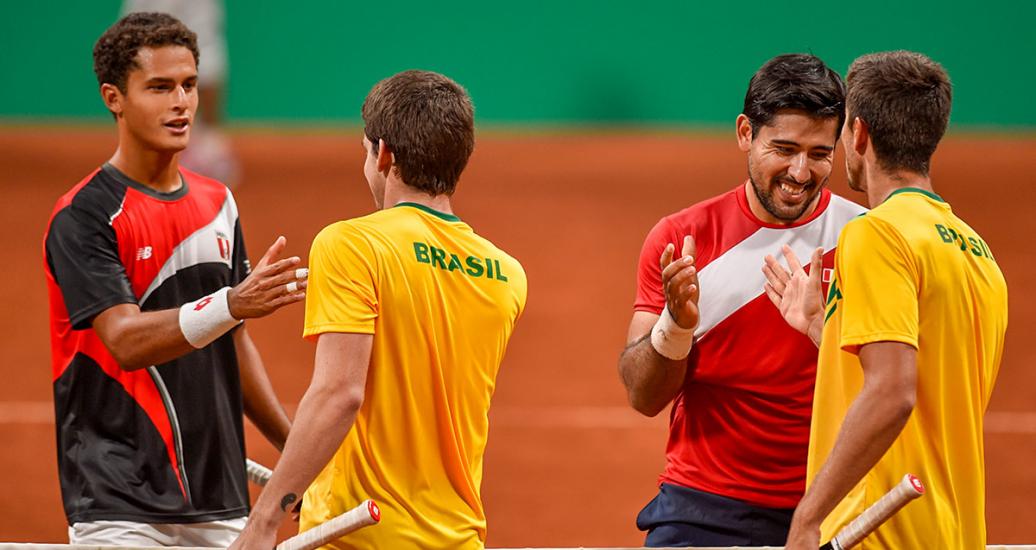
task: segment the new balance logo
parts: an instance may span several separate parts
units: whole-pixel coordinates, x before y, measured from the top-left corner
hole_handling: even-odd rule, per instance
[[[151,246],[146,246],[138,249],[136,255],[136,260],[146,260],[151,258],[153,254],[153,250]]]

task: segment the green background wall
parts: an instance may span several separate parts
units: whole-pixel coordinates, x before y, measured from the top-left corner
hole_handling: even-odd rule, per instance
[[[417,67],[442,71],[465,85],[473,95],[481,123],[534,125],[619,124],[727,126],[739,111],[749,76],[770,56],[791,51],[812,51],[841,73],[858,54],[889,49],[915,49],[931,56],[945,65],[955,83],[954,125],[970,127],[1036,128],[1036,30],[1036,2],[1030,1],[817,3],[652,1],[460,1],[398,0],[394,2],[316,0],[295,2],[230,0],[227,5],[227,28],[231,60],[228,113],[232,122],[320,124],[357,121],[360,103],[373,82],[400,70]],[[91,69],[91,44],[118,15],[118,0],[0,1],[0,120],[51,119],[107,120]]]

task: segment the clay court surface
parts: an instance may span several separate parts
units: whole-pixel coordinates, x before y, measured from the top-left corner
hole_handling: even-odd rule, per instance
[[[633,524],[634,515],[651,498],[663,460],[667,413],[647,420],[628,408],[616,371],[616,358],[623,345],[634,292],[635,263],[643,236],[661,216],[738,185],[746,175],[745,158],[736,148],[733,136],[613,131],[601,133],[483,133],[455,199],[456,214],[523,262],[529,277],[529,301],[502,368],[493,405],[483,493],[488,515],[490,546],[636,546],[644,540]],[[0,442],[0,541],[67,542],[56,471],[45,288],[40,243],[54,200],[114,152],[114,128],[58,129],[0,127],[0,235],[5,283],[0,288]],[[1009,282],[1011,313],[1006,353],[987,419],[986,442],[989,542],[1004,544],[1036,543],[1032,511],[1036,501],[1036,329],[1036,214],[1036,137],[961,137],[950,136],[936,155],[933,174],[936,190],[988,241]],[[286,235],[290,252],[306,257],[311,239],[326,223],[370,212],[373,205],[363,177],[360,132],[252,131],[234,136],[246,173],[236,194],[253,262],[278,235]],[[300,338],[303,307],[296,306],[248,324],[281,399],[293,410],[309,382],[314,347]],[[250,457],[272,466],[277,453],[249,426],[248,445]],[[840,155],[831,188],[861,201],[846,188]]]

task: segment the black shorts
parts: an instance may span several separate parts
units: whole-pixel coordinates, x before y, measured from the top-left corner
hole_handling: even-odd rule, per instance
[[[672,484],[662,484],[656,497],[637,515],[637,528],[648,532],[645,543],[647,547],[707,546],[783,546],[786,541],[794,509],[773,509],[754,506],[741,501]]]

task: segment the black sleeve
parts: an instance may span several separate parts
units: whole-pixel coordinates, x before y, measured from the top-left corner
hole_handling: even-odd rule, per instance
[[[231,277],[231,286],[235,286],[244,280],[251,273],[251,265],[246,250],[240,219],[235,221],[234,236],[234,247],[232,256]]]
[[[93,319],[96,315],[113,306],[125,303],[136,303],[136,299],[118,253],[118,247],[114,229],[104,220],[70,205],[56,214],[48,231],[45,246],[47,263],[54,278],[61,290],[73,329],[78,330],[90,328]]]

